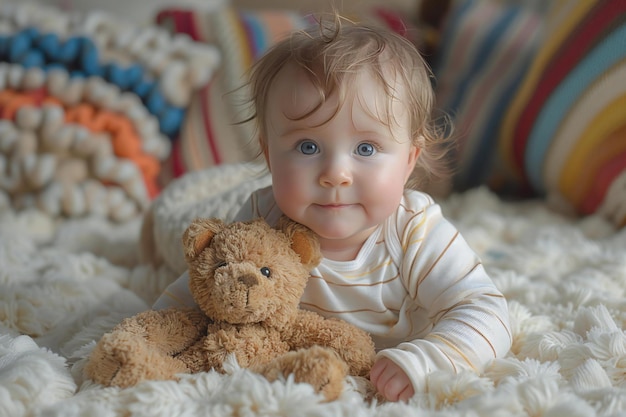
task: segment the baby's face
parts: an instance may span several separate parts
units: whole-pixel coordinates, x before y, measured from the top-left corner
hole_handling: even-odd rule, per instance
[[[280,72],[273,85],[267,101],[267,145],[266,156],[272,176],[275,199],[282,212],[292,219],[310,228],[318,235],[323,253],[327,258],[341,260],[352,258],[373,230],[396,210],[401,199],[406,181],[415,166],[418,150],[412,145],[408,114],[403,104],[396,100],[392,105],[394,119],[391,125],[384,123],[389,100],[383,89],[369,73],[360,74],[335,116],[330,118],[337,108],[338,97],[333,95],[313,114],[303,120],[294,120],[314,108],[319,99],[317,92],[302,71],[289,65]]]

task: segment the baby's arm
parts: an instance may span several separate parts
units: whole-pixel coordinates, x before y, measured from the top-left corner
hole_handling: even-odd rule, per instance
[[[426,375],[435,370],[445,370],[456,372],[467,369],[480,373],[489,361],[507,353],[511,345],[511,339],[506,301],[486,273],[479,259],[455,228],[442,215],[438,206],[434,205],[427,208],[423,214],[409,222],[403,234],[404,257],[401,266],[401,275],[410,297],[414,300],[416,308],[427,311],[433,326],[424,337],[403,343],[394,348],[379,352],[377,360],[384,358],[392,362],[408,376],[415,391],[422,390]]]
[[[511,345],[507,319],[494,316],[494,320],[488,318],[490,307],[485,308],[479,307],[473,311],[464,311],[464,307],[458,306],[443,314],[441,319],[425,337],[402,343],[396,347],[379,351],[371,376],[372,381],[379,391],[389,400],[404,399],[402,393],[404,384],[409,380],[413,392],[405,393],[410,397],[413,393],[424,390],[425,377],[433,371],[442,370],[453,372],[459,372],[463,370],[471,370],[480,373],[489,361],[506,353]],[[376,369],[388,368],[388,360],[396,366],[384,373],[389,377],[376,380]],[[480,305],[482,301],[469,301],[468,305],[475,304]],[[393,372],[393,378],[388,376]]]

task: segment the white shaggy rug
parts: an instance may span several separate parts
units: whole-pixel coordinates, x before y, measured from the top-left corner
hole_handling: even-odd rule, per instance
[[[0,201],[0,416],[94,416],[389,416],[625,416],[626,408],[626,230],[615,231],[599,218],[571,220],[549,211],[540,202],[506,203],[482,188],[443,200],[444,210],[482,257],[488,271],[508,298],[515,340],[510,356],[493,362],[484,375],[435,373],[430,377],[427,392],[418,394],[409,404],[367,403],[347,380],[345,394],[337,402],[325,403],[306,385],[286,381],[271,383],[233,364],[226,376],[211,372],[187,376],[178,382],[148,382],[129,389],[103,388],[82,379],[82,367],[97,339],[123,318],[148,308],[160,291],[177,276],[176,251],[177,239],[168,239],[190,215],[216,215],[228,218],[242,201],[244,191],[267,181],[266,177],[251,179],[248,171],[229,168],[198,173],[171,185],[157,202],[148,236],[153,240],[150,250],[171,252],[150,254],[163,260],[158,267],[139,263],[140,218],[124,224],[112,224],[96,218],[56,222],[36,210],[13,212],[5,201]],[[160,223],[170,215],[173,222],[164,229]]]

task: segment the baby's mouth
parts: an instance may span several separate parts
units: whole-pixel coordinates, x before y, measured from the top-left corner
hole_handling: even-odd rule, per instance
[[[317,204],[319,207],[329,209],[337,209],[349,207],[351,206],[351,204],[337,203],[330,203],[328,204]]]

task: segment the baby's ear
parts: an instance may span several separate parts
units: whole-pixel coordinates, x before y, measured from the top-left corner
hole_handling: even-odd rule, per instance
[[[215,235],[225,227],[224,223],[222,220],[215,218],[199,218],[192,221],[192,222],[185,231],[182,238],[184,254],[187,261],[193,261],[205,248],[209,246],[212,239]]]
[[[319,264],[322,258],[319,243],[315,235],[310,229],[305,226],[293,221],[286,216],[282,216],[277,223],[277,228],[287,235],[291,242],[291,247],[300,257],[301,262],[309,271]]]

